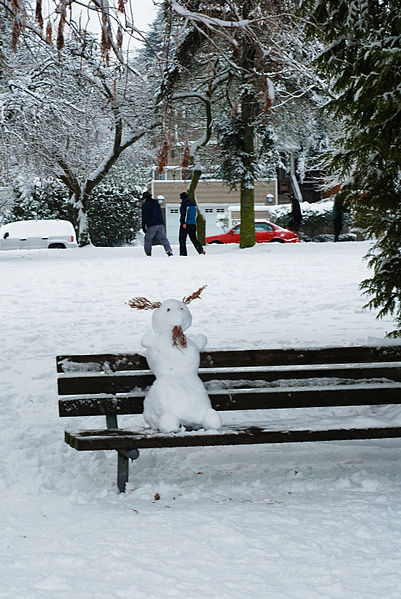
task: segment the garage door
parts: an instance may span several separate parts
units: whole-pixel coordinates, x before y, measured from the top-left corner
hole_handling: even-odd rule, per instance
[[[216,235],[222,233],[222,229],[216,223],[217,220],[225,215],[227,206],[223,205],[202,205],[202,209],[206,222],[206,235]],[[166,223],[167,233],[170,243],[178,244],[179,222],[179,207],[166,205]]]
[[[166,205],[166,224],[167,236],[171,244],[178,244],[179,224],[179,218],[180,216],[179,211],[179,207],[175,206],[173,207]]]

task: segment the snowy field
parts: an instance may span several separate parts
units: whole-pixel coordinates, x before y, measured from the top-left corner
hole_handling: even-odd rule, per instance
[[[208,335],[208,349],[325,346],[392,343],[383,337],[394,326],[390,320],[376,321],[374,313],[361,310],[366,298],[361,297],[358,284],[368,273],[364,257],[368,243],[261,245],[248,250],[213,245],[205,255],[167,258],[159,246],[151,259],[144,256],[142,247],[0,252],[2,336],[0,360],[1,494],[0,597],[7,599],[260,599],[399,599],[401,595],[401,440],[358,441],[267,446],[145,450],[131,466],[127,493],[119,495],[115,487],[116,461],[115,452],[77,453],[63,442],[63,429],[86,427],[86,421],[58,418],[55,366],[56,354],[138,351],[142,334],[150,329],[150,313],[129,309],[127,299],[142,295],[154,300],[186,296],[207,283],[202,299],[190,304],[194,324],[188,332]]]

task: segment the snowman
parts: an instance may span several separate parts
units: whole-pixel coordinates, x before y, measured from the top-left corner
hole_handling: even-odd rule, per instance
[[[181,426],[193,428],[218,429],[221,425],[221,417],[211,406],[210,400],[198,375],[200,353],[205,347],[207,340],[206,336],[199,334],[189,338],[184,332],[191,326],[192,318],[187,305],[193,300],[199,298],[205,286],[182,300],[170,299],[163,302],[151,302],[142,296],[130,299],[129,304],[132,308],[154,310],[152,317],[152,325],[153,333],[149,332],[142,337],[141,341],[148,364],[156,379],[145,397],[143,417],[147,424],[165,433],[179,431]]]

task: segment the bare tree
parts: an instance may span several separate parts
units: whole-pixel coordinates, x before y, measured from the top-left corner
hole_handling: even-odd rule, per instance
[[[62,50],[58,51],[26,31],[24,37],[15,54],[8,57],[0,104],[0,122],[3,152],[11,154],[13,164],[7,163],[10,169],[24,164],[26,170],[58,178],[68,187],[80,245],[90,243],[87,222],[87,212],[92,191],[107,174],[123,152],[160,124],[153,116],[152,102],[147,95],[148,88],[139,77],[116,63],[105,66],[100,58],[95,40],[86,33],[77,40],[71,37],[65,42]],[[61,51],[63,61],[59,60]]]

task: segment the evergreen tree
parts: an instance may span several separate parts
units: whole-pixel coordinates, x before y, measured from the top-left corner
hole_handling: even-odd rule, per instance
[[[17,183],[14,187],[14,193],[15,199],[12,208],[5,213],[4,220],[5,223],[22,220],[60,219],[73,221],[72,214],[72,208],[69,202],[69,196],[67,188],[60,182],[52,179],[42,180],[38,178],[34,180],[30,189],[21,188]]]
[[[141,226],[141,196],[149,175],[147,169],[141,168],[129,169],[124,165],[113,169],[106,179],[99,184],[94,191],[88,214],[90,236],[94,245],[111,247],[125,245],[134,241]]]
[[[315,63],[320,72],[331,80],[332,97],[324,108],[341,123],[342,133],[336,141],[336,147],[328,158],[328,167],[334,182],[342,185],[340,196],[350,205],[357,218],[366,221],[368,232],[377,240],[368,256],[373,276],[362,282],[362,288],[371,298],[366,306],[379,309],[378,316],[394,315],[399,329],[391,332],[391,336],[401,336],[401,74],[401,0],[303,0],[303,11],[311,22],[308,32],[324,46]]]
[[[103,182],[94,192],[88,214],[90,235],[94,245],[110,247],[119,246],[131,243],[135,238],[139,230],[141,221],[141,204],[140,195],[137,190],[132,191],[127,189],[122,186],[115,185],[109,186]]]

